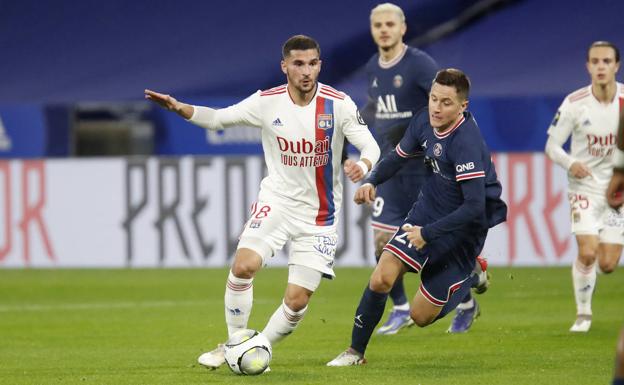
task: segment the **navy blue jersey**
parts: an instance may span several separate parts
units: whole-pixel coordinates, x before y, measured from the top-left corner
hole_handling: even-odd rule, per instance
[[[370,101],[375,107],[374,119],[371,123],[377,140],[383,154],[392,151],[402,137],[413,115],[428,105],[428,96],[432,81],[438,69],[437,65],[433,59],[424,52],[412,47],[405,46],[403,53],[389,63],[380,63],[378,53],[371,58],[365,67],[368,79],[368,92]],[[401,174],[425,174],[424,165],[421,158],[409,162],[401,169]]]
[[[469,112],[465,112],[460,122],[442,133],[437,132],[429,123],[428,109],[423,109],[412,120],[405,134],[396,148],[395,152],[385,156],[368,178],[368,181],[376,185],[386,180],[401,167],[407,158],[424,150],[426,162],[429,166],[430,172],[421,190],[421,194],[410,215],[418,219],[418,223],[413,224],[423,226],[421,233],[424,239],[429,242],[449,234],[469,234],[479,229],[487,229],[506,220],[507,207],[500,197],[502,189],[497,177],[492,159],[475,121]]]

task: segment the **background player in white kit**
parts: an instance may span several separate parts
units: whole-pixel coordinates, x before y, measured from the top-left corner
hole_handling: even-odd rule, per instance
[[[253,299],[253,278],[260,269],[287,241],[291,241],[288,282],[283,302],[269,320],[263,332],[272,343],[278,342],[294,330],[305,314],[309,300],[323,277],[330,278],[334,277],[333,266],[337,240],[336,221],[342,200],[341,155],[345,137],[361,151],[360,161],[345,166],[345,174],[353,181],[360,181],[379,158],[380,150],[368,129],[359,116],[355,104],[347,95],[316,81],[321,67],[319,44],[307,36],[297,35],[287,40],[283,47],[281,68],[287,78],[287,84],[264,91],[259,91],[234,106],[218,110],[181,103],[170,96],[146,90],[145,94],[147,98],[205,128],[216,129],[237,125],[255,126],[262,129],[262,144],[269,175],[262,181],[257,203],[253,205],[251,215],[242,233],[226,284],[225,297],[225,318],[229,335],[247,327]],[[223,346],[219,345],[215,350],[201,355],[197,360],[204,366],[215,368],[224,363]]]
[[[605,193],[612,174],[612,154],[615,148],[620,105],[624,102],[624,87],[614,79],[620,64],[619,50],[611,42],[599,41],[589,46],[586,66],[591,78],[591,84],[572,93],[564,100],[548,130],[549,137],[546,146],[546,154],[555,162],[568,171],[568,194],[570,202],[572,230],[576,237],[578,248],[578,255],[572,267],[573,284],[577,309],[577,319],[569,330],[575,332],[586,332],[590,329],[592,318],[591,302],[596,282],[596,259],[601,270],[606,273],[612,272],[618,264],[624,242],[624,216],[608,206]],[[570,154],[566,153],[561,146],[572,136]]]

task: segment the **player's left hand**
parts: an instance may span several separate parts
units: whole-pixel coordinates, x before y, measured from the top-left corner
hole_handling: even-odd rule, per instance
[[[613,174],[609,183],[606,194],[608,203],[612,208],[617,209],[624,204],[624,169],[614,169]]]
[[[345,174],[351,181],[355,183],[361,181],[365,176],[361,167],[357,165],[357,163],[351,159],[347,159],[344,163],[343,167]]]
[[[422,238],[421,231],[421,227],[413,225],[406,224],[402,226],[402,230],[407,233],[407,239],[409,240],[410,244],[414,246],[418,250],[422,249],[426,245],[426,241]]]

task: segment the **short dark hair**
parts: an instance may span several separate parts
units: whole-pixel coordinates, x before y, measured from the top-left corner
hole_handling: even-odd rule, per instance
[[[316,49],[320,58],[320,47],[317,41],[310,37],[303,35],[295,35],[288,39],[284,44],[282,48],[282,55],[285,60],[290,54],[290,50],[301,50]]]
[[[467,75],[460,70],[452,68],[446,68],[448,69],[443,69],[437,72],[435,77],[434,82],[445,86],[451,86],[455,88],[458,95],[462,100],[467,100],[469,95],[470,87],[470,81]]]
[[[615,56],[615,60],[618,64],[620,61],[620,54],[619,50],[613,43],[606,41],[594,41],[590,46],[587,51],[587,61],[589,61],[590,52],[592,48],[599,47],[608,47],[614,50]]]

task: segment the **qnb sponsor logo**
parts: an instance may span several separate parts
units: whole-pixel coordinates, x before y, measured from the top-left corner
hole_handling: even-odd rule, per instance
[[[611,133],[603,136],[599,136],[592,134],[586,134],[587,144],[587,150],[588,154],[594,157],[601,157],[610,156],[616,143],[616,135]]]
[[[459,173],[460,173],[472,170],[475,168],[474,162],[467,162],[469,163],[459,164],[461,165],[456,165],[456,172]]]
[[[278,136],[277,137],[278,146],[281,152],[281,164],[293,167],[320,167],[325,165],[329,162],[330,142],[330,137],[326,135],[323,139],[313,142],[303,138],[294,141]]]

